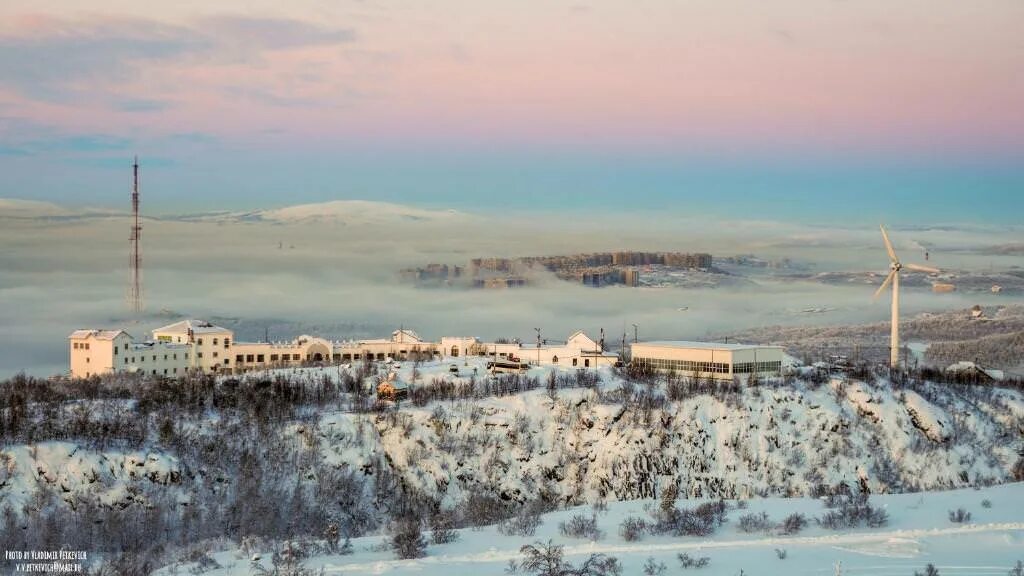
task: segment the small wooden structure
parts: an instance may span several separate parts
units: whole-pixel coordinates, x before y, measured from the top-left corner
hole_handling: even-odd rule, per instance
[[[398,380],[396,372],[390,372],[386,378],[380,380],[377,386],[377,396],[379,400],[389,400],[394,401],[402,399],[408,396],[409,388],[408,384]]]

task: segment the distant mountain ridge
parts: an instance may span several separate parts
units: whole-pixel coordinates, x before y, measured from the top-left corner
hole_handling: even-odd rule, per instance
[[[450,209],[429,209],[394,203],[360,200],[336,200],[319,203],[302,204],[276,208],[245,211],[216,211],[182,214],[148,216],[143,208],[143,217],[150,219],[187,222],[231,223],[257,222],[283,224],[329,223],[341,225],[379,225],[398,222],[445,222],[457,220],[467,217],[465,213]],[[128,216],[128,211],[67,207],[48,202],[29,200],[0,198],[0,219],[45,220],[60,219],[65,220],[120,216]]]

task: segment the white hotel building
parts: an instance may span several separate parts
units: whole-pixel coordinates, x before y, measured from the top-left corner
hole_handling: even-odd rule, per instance
[[[584,368],[612,365],[619,359],[616,355],[604,352],[599,344],[581,331],[572,334],[562,346],[529,347],[514,343],[485,343],[474,337],[444,337],[438,342],[425,341],[410,329],[394,330],[390,338],[337,341],[306,335],[284,342],[236,342],[232,330],[198,320],[184,320],[153,330],[151,340],[137,341],[124,330],[76,330],[69,336],[70,376],[80,378],[113,372],[123,372],[174,377],[193,371],[208,373],[240,373],[248,370],[314,364],[345,363],[369,360],[373,361],[419,359],[424,360],[473,356],[491,356],[502,359],[516,359],[526,363]]]

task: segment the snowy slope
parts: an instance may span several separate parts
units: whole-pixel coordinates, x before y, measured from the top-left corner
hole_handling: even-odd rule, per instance
[[[910,575],[933,562],[943,575],[1005,575],[1015,561],[1024,559],[1024,483],[980,489],[873,497],[873,504],[885,508],[891,520],[883,528],[830,531],[813,524],[797,535],[741,533],[736,526],[739,514],[766,512],[775,522],[796,511],[812,519],[825,511],[821,502],[809,498],[791,499],[771,498],[749,501],[747,510],[731,510],[726,524],[710,537],[648,536],[639,541],[626,542],[617,530],[625,517],[649,517],[647,509],[658,504],[650,499],[611,503],[606,512],[597,512],[598,526],[606,535],[596,542],[561,536],[557,525],[576,513],[591,514],[589,506],[547,514],[533,537],[503,535],[492,526],[479,530],[461,530],[458,542],[428,547],[426,558],[398,561],[392,552],[381,547],[381,536],[353,539],[354,554],[339,556],[315,556],[304,563],[317,574],[419,574],[425,576],[455,574],[503,574],[510,560],[519,561],[521,545],[550,540],[565,547],[566,559],[576,564],[590,554],[601,553],[619,558],[626,575],[640,574],[648,557],[666,565],[668,574],[683,574],[676,554],[710,558],[709,566],[694,573],[769,575],[814,574],[833,575],[838,563],[842,575]],[[206,573],[210,576],[238,576],[250,574],[253,564],[250,555],[231,549],[212,555],[221,567]],[[973,513],[973,523],[957,524],[948,521],[947,511],[961,507]],[[269,550],[261,550],[258,563],[269,568]],[[776,550],[785,550],[786,559],[780,559]],[[180,574],[191,565],[177,566]],[[170,567],[159,574],[172,575]]]

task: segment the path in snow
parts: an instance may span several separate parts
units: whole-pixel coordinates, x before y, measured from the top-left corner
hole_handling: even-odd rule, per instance
[[[858,549],[855,545],[898,543],[906,548],[920,538],[1003,532],[1024,530],[1024,522],[976,524],[943,528],[894,530],[815,536],[773,537],[731,540],[696,540],[664,544],[604,544],[597,542],[564,547],[564,555],[570,557],[600,553],[615,555],[737,548],[766,547],[826,546],[861,554],[901,558],[910,556],[874,552],[869,549]],[[472,554],[432,556],[416,560],[388,560],[356,564],[324,565],[324,573],[362,572],[369,573],[383,573],[391,569],[413,565],[446,565],[504,562],[522,559],[518,548],[500,550],[494,549]],[[956,574],[1006,573],[1006,566],[945,566],[957,570]],[[884,576],[885,572],[878,572],[860,567],[855,570],[844,570],[844,574],[869,574]],[[901,570],[898,574],[905,575],[905,566],[877,566],[882,570],[891,568]],[[807,573],[822,573],[825,569],[811,569]]]

